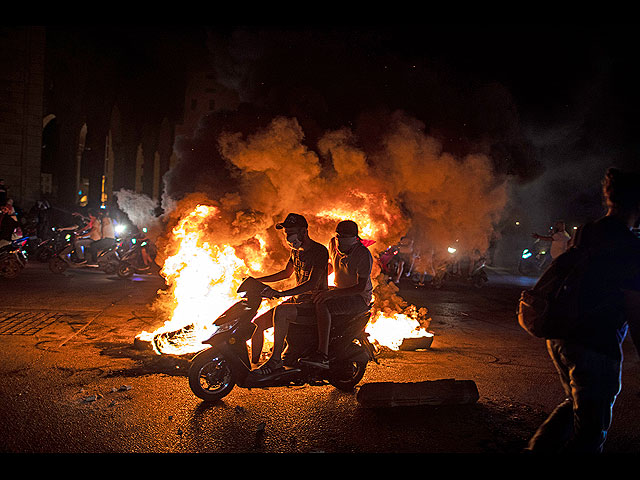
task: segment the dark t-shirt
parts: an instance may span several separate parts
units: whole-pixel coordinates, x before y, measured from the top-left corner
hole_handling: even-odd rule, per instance
[[[329,256],[327,248],[321,244],[312,240],[312,245],[307,249],[301,250],[291,249],[290,261],[292,262],[296,279],[296,285],[299,285],[309,280],[314,270],[319,270],[323,273],[319,276],[318,285],[314,286],[314,290],[328,290],[328,266]]]
[[[592,260],[584,279],[584,286],[581,299],[584,306],[584,326],[576,337],[575,340],[591,348],[614,357],[620,357],[620,347],[627,333],[628,327],[624,317],[624,299],[623,290],[633,290],[640,291],[640,241],[621,220],[611,216],[607,216],[585,225],[581,241],[592,250]]]

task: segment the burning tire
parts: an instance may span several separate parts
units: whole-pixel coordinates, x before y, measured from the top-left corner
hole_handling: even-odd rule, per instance
[[[351,392],[360,381],[363,378],[368,361],[354,360],[352,361],[346,361],[331,367],[330,375],[328,379],[330,384],[341,391]]]
[[[234,387],[236,382],[234,373],[231,363],[225,357],[214,349],[209,349],[200,353],[192,359],[189,371],[189,385],[193,393],[204,401],[215,402],[221,399],[231,392]]]

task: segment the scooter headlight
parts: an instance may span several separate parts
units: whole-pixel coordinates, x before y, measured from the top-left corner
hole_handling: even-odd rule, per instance
[[[214,326],[217,327],[213,333],[215,335],[229,331],[236,327],[239,321],[238,320],[234,320],[219,326]]]
[[[525,259],[526,259],[532,256],[532,254],[530,250],[528,249],[524,249],[522,253],[522,258]]]

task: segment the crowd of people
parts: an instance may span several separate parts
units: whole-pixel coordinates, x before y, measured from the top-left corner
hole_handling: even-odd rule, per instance
[[[55,227],[60,231],[71,231],[75,232],[73,261],[80,264],[96,264],[98,254],[116,243],[115,216],[123,217],[125,213],[108,208],[78,208],[72,213],[60,208],[54,215],[54,209],[48,200],[44,198],[37,200],[29,210],[25,212],[14,204],[13,199],[8,196],[8,190],[3,179],[0,179],[0,247],[11,244],[13,241],[27,236],[40,242],[52,237],[52,227],[60,224],[69,225],[62,227]]]

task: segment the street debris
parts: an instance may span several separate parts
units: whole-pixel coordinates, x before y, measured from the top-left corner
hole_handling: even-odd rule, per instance
[[[86,391],[83,387],[77,393],[84,395],[82,398],[82,402],[87,403],[92,403],[94,402],[105,397],[100,393],[93,394],[89,395],[85,395]],[[111,394],[122,391],[130,391],[133,387],[129,385],[122,385],[119,387],[112,387],[109,392]],[[116,401],[112,399],[109,405],[111,407],[116,405]]]
[[[458,405],[475,403],[479,399],[479,395],[476,384],[471,380],[442,379],[431,381],[398,383],[394,382],[383,382],[367,383],[361,386],[356,396],[357,401],[364,407],[375,408],[406,406],[439,405]]]

